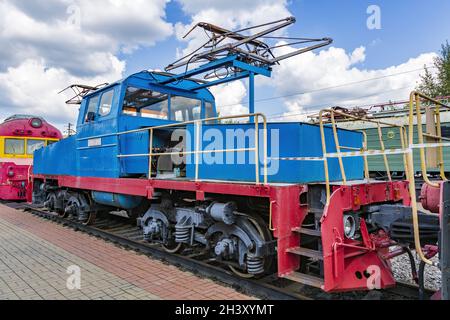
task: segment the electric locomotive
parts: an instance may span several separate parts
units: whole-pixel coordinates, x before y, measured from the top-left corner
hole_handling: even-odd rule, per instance
[[[241,31],[230,31],[204,22],[195,26],[210,34],[209,40],[195,52],[169,65],[165,72],[143,71],[102,87],[77,86],[79,95],[70,100],[80,102],[76,134],[35,153],[33,172],[33,202],[44,205],[61,216],[87,224],[94,222],[97,215],[112,214],[136,221],[142,229],[143,240],[159,244],[170,253],[198,252],[242,277],[257,277],[274,272],[280,277],[333,292],[387,288],[396,285],[389,259],[409,252],[414,247],[425,262],[437,253],[440,226],[438,216],[426,214],[417,209],[415,190],[407,180],[370,180],[367,158],[375,153],[367,149],[365,133],[338,128],[333,120],[331,124],[324,123],[322,111],[319,124],[297,123],[268,123],[264,114],[254,112],[254,79],[256,75],[270,77],[272,70],[280,61],[330,44],[332,39],[302,39],[301,44],[313,42],[310,46],[276,54],[282,44],[271,46],[260,39],[271,39],[269,34],[296,21],[291,17]],[[217,117],[215,100],[208,87],[247,78],[249,82],[249,114]],[[441,203],[448,197],[445,184],[432,198]],[[395,152],[404,154],[409,168],[413,167],[407,146]],[[249,35],[242,33],[255,28],[259,30]],[[179,68],[184,70],[180,73],[168,73]],[[449,245],[445,237],[441,249]],[[332,119],[338,114],[331,109]],[[414,173],[407,177],[413,182]]]
[[[34,151],[56,142],[62,138],[60,131],[39,117],[28,115],[14,115],[4,120],[0,127],[0,200],[11,201],[22,201],[26,200],[26,196]]]

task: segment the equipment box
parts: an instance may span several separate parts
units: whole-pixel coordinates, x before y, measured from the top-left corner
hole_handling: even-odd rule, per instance
[[[211,124],[201,126],[200,134],[201,140],[196,135],[198,129],[192,124],[187,127],[186,147],[187,151],[203,150],[198,156],[198,178],[202,180],[217,180],[254,182],[256,176],[254,151],[228,151],[234,149],[249,149],[255,147],[255,124]],[[284,158],[323,157],[320,130],[320,126],[303,123],[267,123],[267,151],[268,159],[267,164],[268,182],[275,183],[308,183],[325,181],[324,165],[322,161],[316,159],[306,160],[296,160]],[[363,142],[363,136],[360,132],[344,130],[338,130],[339,143],[342,147],[341,152],[347,152],[356,148],[362,148]],[[363,179],[364,167],[363,157],[347,157],[343,159],[347,180],[358,180]],[[328,158],[330,181],[341,181],[342,178],[337,158]],[[264,182],[263,149],[263,133],[262,124],[259,124],[259,169],[260,181]],[[325,131],[326,144],[328,153],[337,152],[331,127],[326,126]],[[196,167],[195,163],[196,157],[193,153],[187,156],[186,176],[190,179],[194,179]],[[228,152],[204,152],[214,150],[225,150]],[[197,139],[200,141],[200,148],[196,149]]]

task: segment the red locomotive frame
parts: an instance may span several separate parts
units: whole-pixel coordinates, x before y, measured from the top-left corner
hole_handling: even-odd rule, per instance
[[[408,182],[404,181],[387,182],[365,183],[348,186],[338,185],[334,186],[330,204],[325,209],[322,221],[322,237],[324,268],[324,282],[317,281],[309,283],[328,291],[368,290],[368,279],[366,275],[359,279],[358,274],[367,275],[367,266],[378,266],[380,273],[380,289],[391,287],[396,284],[392,274],[390,264],[381,258],[392,244],[386,234],[370,235],[366,232],[363,237],[363,242],[345,239],[342,222],[344,213],[353,210],[357,210],[362,206],[376,203],[397,202],[407,205],[411,204],[408,189]],[[203,201],[206,194],[218,194],[235,195],[266,198],[270,203],[272,211],[271,220],[273,235],[277,242],[277,271],[279,276],[289,278],[300,266],[301,257],[288,251],[299,246],[301,236],[298,231],[308,211],[308,205],[300,202],[301,194],[308,193],[308,185],[254,185],[238,183],[206,182],[163,180],[157,180],[98,178],[63,176],[54,176],[34,175],[33,179],[58,181],[58,187],[86,190],[91,190],[142,196],[151,199],[154,189],[196,192],[196,200]]]

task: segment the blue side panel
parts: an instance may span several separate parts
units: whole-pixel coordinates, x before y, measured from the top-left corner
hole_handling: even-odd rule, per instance
[[[86,177],[119,178],[119,173],[118,147],[116,135],[109,135],[94,139],[87,138],[100,134],[104,134],[106,128],[111,128],[111,123],[108,127],[108,121],[103,123],[97,123],[96,126],[82,128],[77,135],[69,137],[47,147],[36,151],[33,159],[34,167],[33,171],[35,174],[58,175],[66,175]],[[95,127],[99,131],[93,132]]]
[[[59,175],[75,175],[78,171],[78,158],[74,147],[76,140],[74,136],[73,136],[36,151],[35,150],[33,162],[33,173],[36,174]]]
[[[121,154],[125,155],[132,154],[149,154],[149,134],[148,130],[143,132],[138,132],[125,135],[121,136],[119,140],[120,142],[120,146]],[[121,173],[122,176],[127,176],[135,174],[142,174],[148,172],[148,157],[130,157],[120,159]]]
[[[268,128],[268,155],[271,159],[268,163],[268,181],[283,183],[303,183],[320,182],[325,181],[323,161],[299,161],[279,160],[274,158],[299,157],[322,157],[322,147],[319,127],[314,125],[299,123],[269,123]],[[255,160],[253,150],[243,152],[215,153],[200,156],[199,173],[199,179],[209,179],[243,181],[255,181]],[[212,150],[242,148],[254,148],[254,124],[228,124],[226,125],[203,125],[203,150]],[[352,158],[344,158],[344,163],[347,179],[354,180],[363,179],[363,160],[361,156]],[[362,144],[362,133],[340,130],[338,131],[341,146],[360,148]],[[342,180],[337,159],[329,159],[329,166],[330,181],[336,181]],[[329,153],[336,151],[331,127],[325,129],[327,148]],[[187,172],[187,178],[195,178],[195,164],[194,156],[188,157]],[[195,126],[189,126],[188,131],[192,138],[188,140],[187,151],[195,150]],[[262,129],[259,134],[260,162],[260,178],[263,182],[263,168],[262,164],[263,154]]]

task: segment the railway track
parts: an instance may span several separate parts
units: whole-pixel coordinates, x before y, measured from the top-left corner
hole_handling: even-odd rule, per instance
[[[214,264],[214,259],[205,259],[204,255],[195,252],[184,254],[169,254],[157,245],[144,242],[141,229],[118,217],[112,216],[98,217],[93,225],[86,226],[77,221],[61,217],[56,214],[32,205],[21,203],[2,203],[8,206],[54,222],[105,240],[125,248],[134,250],[148,256],[171,264],[200,276],[212,279],[246,294],[262,299],[279,300],[379,300],[385,299],[394,300],[418,300],[418,290],[416,286],[401,282],[394,288],[381,291],[365,292],[356,292],[329,294],[315,288],[293,282],[289,280],[276,278],[276,274],[257,279],[242,279],[224,268]],[[428,290],[426,293],[429,297],[434,293]]]

